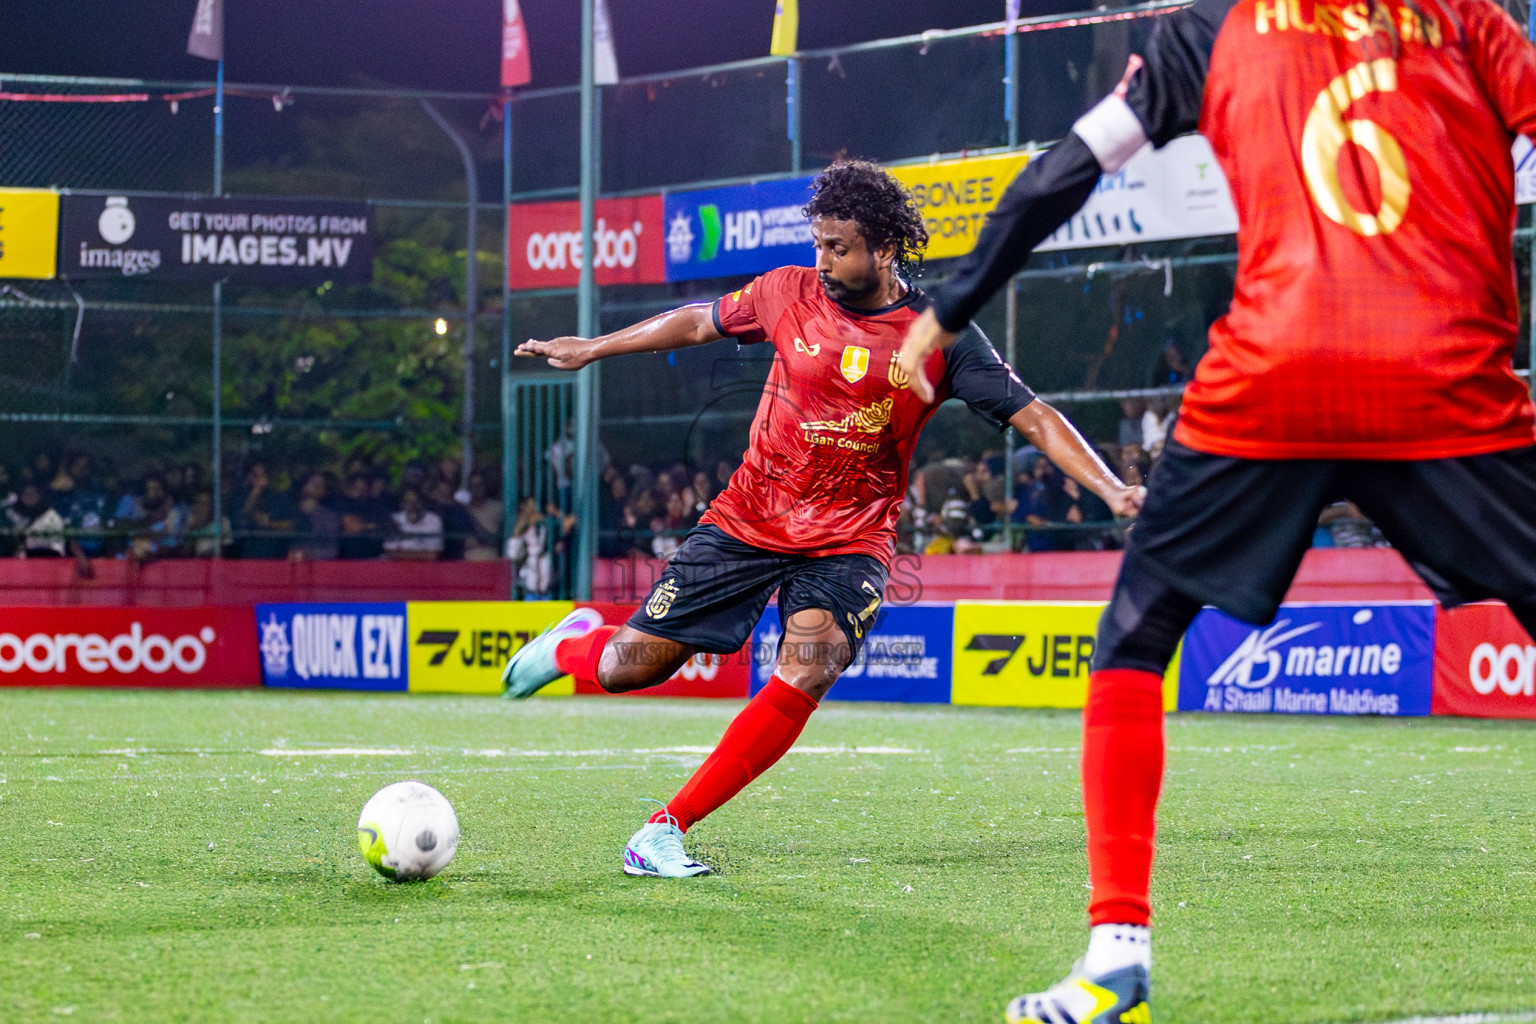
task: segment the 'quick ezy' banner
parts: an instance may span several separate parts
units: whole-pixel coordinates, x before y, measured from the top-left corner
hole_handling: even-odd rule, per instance
[[[700,191],[668,193],[665,198],[666,275],[668,282],[758,274],[783,266],[811,266],[814,262],[809,223],[801,211],[811,197],[812,176]]]
[[[406,604],[400,603],[286,604],[257,604],[256,620],[263,684],[269,687],[402,691],[406,689],[408,662],[406,647]]]
[[[1200,613],[1184,637],[1178,708],[1185,711],[1404,716],[1430,714],[1435,626],[1435,606],[1427,602],[1395,604],[1284,604],[1272,624],[1252,627],[1209,607]]]

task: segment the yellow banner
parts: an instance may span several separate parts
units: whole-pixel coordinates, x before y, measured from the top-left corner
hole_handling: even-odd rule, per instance
[[[0,188],[0,278],[50,279],[56,276],[59,215],[59,193],[47,190],[15,189]]]
[[[1104,603],[957,602],[955,609],[952,703],[957,705],[1080,708],[1085,704],[1098,622]],[[1170,712],[1176,708],[1179,659],[1176,654],[1164,681],[1164,708]]]
[[[408,689],[412,692],[478,694],[500,694],[503,688],[499,679],[503,667],[512,654],[574,608],[572,602],[407,602],[407,638],[409,649]],[[575,682],[567,675],[540,691],[540,695],[573,694]]]
[[[926,165],[914,165],[889,168],[889,172],[911,189],[931,238],[924,257],[931,259],[958,257],[971,251],[988,214],[994,209],[1007,187],[1028,162],[1028,153],[1012,154],[955,160]]]

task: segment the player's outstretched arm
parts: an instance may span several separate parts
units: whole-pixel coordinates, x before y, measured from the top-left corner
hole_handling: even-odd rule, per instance
[[[1117,517],[1134,517],[1139,511],[1145,498],[1145,487],[1129,486],[1119,479],[1069,421],[1048,403],[1037,399],[1013,415],[1009,422],[1060,469],[1104,501]]]
[[[630,353],[667,351],[710,343],[724,337],[715,326],[710,304],[702,303],[680,307],[614,333],[595,338],[563,337],[547,341],[529,340],[518,346],[514,355],[525,357],[545,357],[554,369],[575,370],[603,358]]]

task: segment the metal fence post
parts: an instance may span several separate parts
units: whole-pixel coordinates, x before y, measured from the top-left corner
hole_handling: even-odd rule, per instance
[[[212,486],[214,559],[222,558],[224,539],[223,533],[224,505],[222,465],[222,281],[216,281],[213,286],[212,300],[213,306],[212,351],[211,461],[210,472]],[[218,62],[214,104],[215,122],[213,189],[215,196],[222,196],[224,163],[224,63],[222,59]]]
[[[787,117],[787,132],[791,145],[791,170],[797,174],[803,169],[802,108],[802,63],[800,57],[792,56],[787,61],[786,87]]]
[[[599,146],[594,73],[594,0],[582,0],[580,155],[580,192],[582,256],[578,288],[578,336],[593,338],[598,331],[595,282],[594,207],[597,184],[595,164]],[[595,500],[597,428],[595,365],[589,364],[578,371],[576,386],[576,429],[572,511],[577,515],[573,588],[576,599],[591,599],[597,509]]]
[[[515,522],[516,483],[513,442],[511,375],[510,371],[512,344],[510,265],[512,259],[510,225],[513,178],[512,173],[512,98],[510,92],[504,101],[503,120],[503,198],[502,202],[504,221],[503,241],[504,263],[502,273],[503,310],[500,367],[502,434],[502,495],[503,503],[502,556],[506,555],[506,543],[510,540]],[[515,597],[516,577],[512,574],[508,597]]]

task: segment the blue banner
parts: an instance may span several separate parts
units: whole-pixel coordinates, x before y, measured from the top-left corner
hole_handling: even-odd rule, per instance
[[[949,703],[953,648],[954,607],[916,605],[885,608],[880,612],[860,654],[830,690],[826,700],[925,703]],[[774,669],[782,632],[777,605],[768,607],[754,631],[751,688],[753,694],[766,685]]]
[[[1351,715],[1429,715],[1431,708],[1435,615],[1432,603],[1407,604],[1283,605],[1270,626],[1247,626],[1210,607],[1200,612],[1186,634],[1180,668],[1178,709],[1184,711],[1255,712]]]
[[[809,223],[801,211],[811,197],[811,176],[792,179],[698,191],[671,193],[665,195],[666,238],[666,275],[668,282],[757,274],[783,266],[812,266],[814,262]]]
[[[406,604],[402,603],[262,604],[255,606],[264,685],[271,687],[403,691],[407,689]]]

